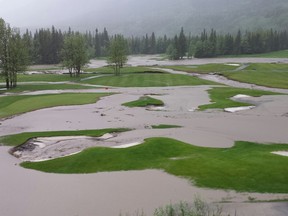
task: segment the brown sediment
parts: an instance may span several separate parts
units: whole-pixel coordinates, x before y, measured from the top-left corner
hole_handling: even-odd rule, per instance
[[[44,131],[97,129],[122,127],[135,129],[107,139],[102,144],[108,146],[118,146],[134,143],[141,143],[145,139],[151,137],[169,137],[200,146],[224,148],[233,146],[235,141],[239,140],[266,143],[288,143],[287,129],[288,125],[287,111],[288,95],[269,96],[245,98],[245,100],[257,105],[254,109],[231,113],[215,110],[200,112],[195,109],[200,105],[206,104],[210,101],[207,91],[211,86],[196,86],[194,87],[136,88],[117,88],[106,90],[85,90],[85,92],[96,92],[107,91],[120,93],[106,97],[94,104],[77,106],[57,107],[30,112],[9,119],[1,120],[0,135],[6,135],[24,132]],[[21,161],[7,153],[8,147],[0,147],[0,169],[2,173],[0,180],[0,215],[11,216],[41,216],[102,215],[109,216],[130,213],[143,210],[148,215],[152,215],[154,209],[162,205],[183,201],[191,201],[197,195],[211,203],[222,203],[225,211],[233,215],[236,209],[237,215],[275,215],[282,216],[287,215],[287,203],[244,203],[250,200],[279,200],[288,198],[286,194],[237,193],[233,191],[227,191],[198,188],[190,184],[187,180],[172,176],[158,170],[104,173],[84,175],[67,175],[49,174],[21,168],[17,164]],[[148,111],[143,108],[130,108],[121,106],[121,104],[135,100],[146,94],[149,94],[165,103],[165,111]],[[73,151],[67,151],[67,144],[74,141],[63,142],[58,139],[45,146],[53,146],[65,155],[77,152],[80,148],[85,148],[96,145],[96,141],[88,137],[79,138],[73,145]],[[46,149],[43,145],[39,144],[24,147],[31,152],[37,150],[38,156],[34,160],[52,157],[56,151],[52,148]],[[150,125],[166,124],[183,126],[177,129],[153,130]],[[89,146],[87,140],[91,141]]]

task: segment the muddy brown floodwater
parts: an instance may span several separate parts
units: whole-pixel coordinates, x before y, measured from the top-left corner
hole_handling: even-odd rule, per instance
[[[236,140],[252,141],[264,143],[288,143],[287,131],[288,127],[288,95],[266,96],[256,98],[250,97],[243,100],[253,103],[256,107],[252,109],[233,113],[229,113],[216,110],[201,112],[194,110],[200,105],[209,103],[209,97],[206,91],[212,86],[197,86],[193,87],[134,88],[121,88],[76,91],[80,92],[115,92],[119,93],[101,99],[95,104],[76,106],[58,107],[39,110],[16,116],[12,118],[0,121],[0,135],[5,135],[30,131],[73,130],[95,129],[125,127],[135,129],[128,132],[122,133],[107,139],[107,147],[140,142],[149,137],[169,137],[200,146],[215,147],[231,147]],[[0,181],[0,215],[7,216],[94,216],[102,215],[109,216],[143,211],[148,215],[152,215],[155,208],[167,204],[182,201],[191,201],[197,196],[210,203],[224,202],[223,211],[234,215],[236,210],[238,216],[260,215],[265,216],[271,215],[280,216],[288,215],[288,207],[286,202],[250,203],[244,203],[253,197],[257,200],[267,200],[288,199],[288,194],[237,193],[233,191],[215,190],[195,187],[188,180],[169,175],[160,170],[152,170],[121,172],[101,173],[81,175],[70,175],[50,174],[21,168],[18,164],[22,161],[8,154],[9,147],[0,147],[0,170],[2,171]],[[144,95],[152,95],[165,103],[164,108],[157,111],[150,111],[143,108],[130,108],[121,106],[121,104],[137,99]],[[63,155],[65,144],[60,141],[58,147],[46,149],[40,143],[36,154],[30,154],[28,158],[36,159],[42,159],[52,154],[57,156],[57,148]],[[182,126],[182,128],[162,130],[153,130],[150,125],[169,124]],[[81,136],[81,145],[85,149],[85,138]],[[43,94],[48,93],[43,91],[32,94]],[[66,154],[71,154],[75,150],[71,149]],[[49,93],[59,93],[59,91],[49,91]],[[49,148],[50,139],[46,144]]]

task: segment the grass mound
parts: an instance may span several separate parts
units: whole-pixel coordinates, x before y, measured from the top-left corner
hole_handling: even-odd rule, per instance
[[[162,106],[165,104],[162,101],[148,96],[142,96],[144,97],[140,97],[139,100],[134,101],[122,104],[125,106],[130,107],[138,107],[155,106]]]

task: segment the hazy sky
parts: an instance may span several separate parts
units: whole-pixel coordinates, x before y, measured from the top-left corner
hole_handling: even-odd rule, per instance
[[[239,28],[247,29],[262,28],[271,28],[281,24],[280,27],[287,26],[286,21],[288,5],[288,0],[186,0],[0,0],[0,16],[13,27],[18,27],[22,30],[28,29],[33,30],[40,28],[47,28],[53,25],[57,28],[66,29],[70,27],[74,30],[82,31],[100,29],[107,27],[109,33],[120,33],[128,35],[142,35],[153,32],[157,34],[174,34],[184,27],[187,32],[196,33],[200,33],[204,28],[209,29],[213,28],[218,31],[229,32],[238,31]],[[280,16],[280,22],[276,19]]]
[[[130,0],[0,0],[0,15],[5,21],[13,26],[18,27],[52,25],[56,23],[60,23],[70,19],[78,16],[82,16],[89,13],[94,12],[106,10],[110,7],[116,7],[121,2],[126,2]]]

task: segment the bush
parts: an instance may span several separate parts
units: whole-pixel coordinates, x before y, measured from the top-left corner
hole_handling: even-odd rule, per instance
[[[216,207],[212,208],[210,205],[203,201],[198,197],[196,197],[193,203],[181,202],[177,204],[172,205],[174,204],[166,205],[165,207],[161,207],[155,210],[154,215],[155,216],[222,216],[222,210],[220,207]]]

